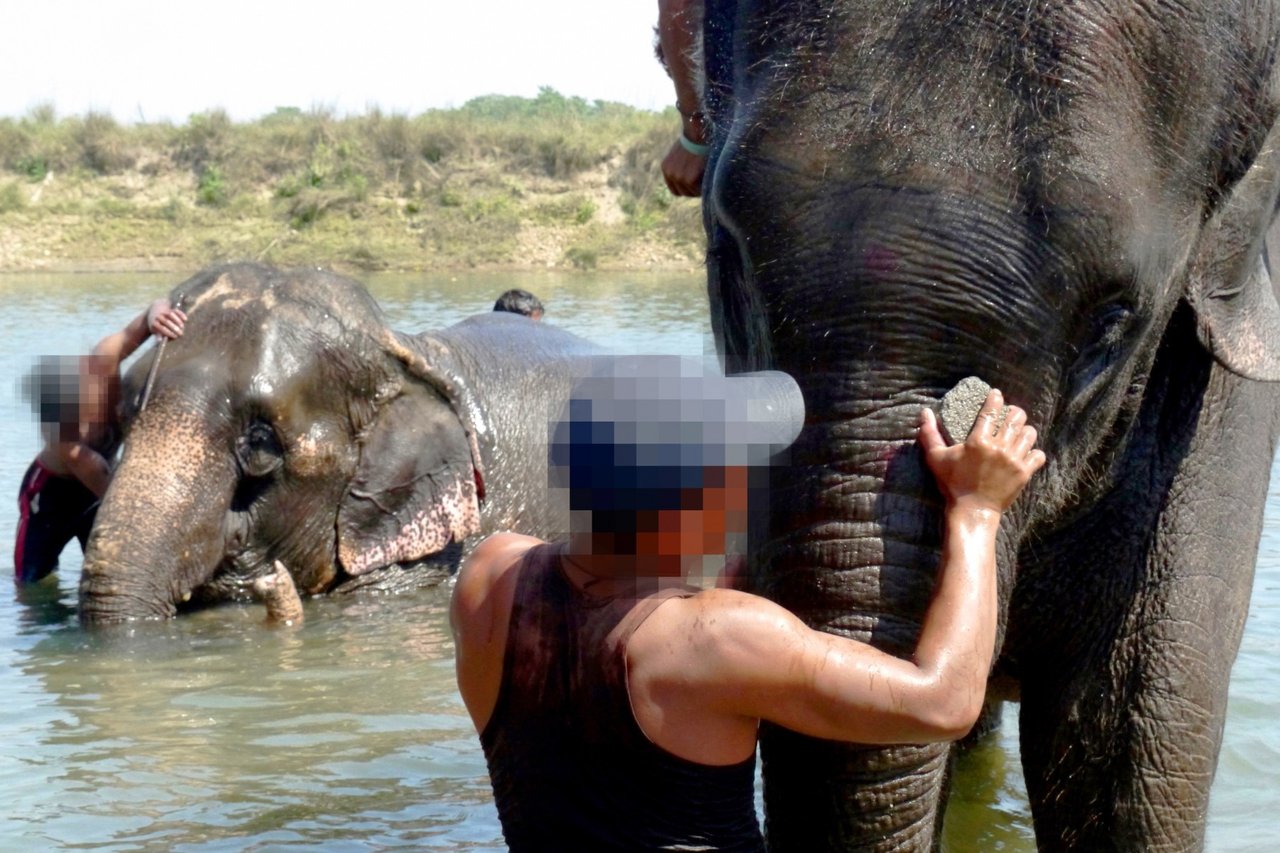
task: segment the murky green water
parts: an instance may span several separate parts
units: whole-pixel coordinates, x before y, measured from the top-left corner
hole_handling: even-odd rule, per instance
[[[309,601],[305,626],[295,632],[264,629],[259,608],[220,609],[175,621],[86,634],[76,626],[73,610],[80,558],[73,544],[56,579],[20,602],[5,593],[0,604],[0,850],[55,849],[213,851],[320,849],[328,851],[400,849],[497,850],[502,846],[481,753],[454,686],[446,613],[448,589],[424,590],[414,595]],[[369,279],[393,326],[408,331],[436,328],[489,307],[499,291],[521,285],[544,298],[550,321],[619,349],[701,354],[710,350],[701,282],[690,276],[468,276],[385,276]],[[1280,803],[1280,482],[1270,496],[1257,584],[1240,658],[1235,667],[1225,745],[1211,805],[1209,848],[1216,851],[1273,850]],[[0,276],[0,482],[9,494],[0,499],[0,549],[11,554],[18,482],[37,447],[35,428],[13,385],[36,354],[84,352],[178,279],[157,275]],[[1016,755],[1016,708],[1010,708],[999,734],[964,759],[948,822],[948,847],[955,851],[1033,851],[1026,799]]]

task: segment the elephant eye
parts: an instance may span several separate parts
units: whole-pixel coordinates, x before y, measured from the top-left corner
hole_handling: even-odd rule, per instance
[[[1095,330],[1090,349],[1096,358],[1111,360],[1115,358],[1125,341],[1131,326],[1134,313],[1131,307],[1122,303],[1112,303],[1097,318],[1094,325]]]
[[[279,439],[270,425],[261,421],[256,421],[236,440],[236,458],[244,475],[250,477],[265,477],[277,469],[282,463],[283,452]]]
[[[1083,389],[1095,381],[1125,355],[1136,321],[1136,313],[1130,305],[1118,301],[1108,305],[1095,315],[1090,325],[1089,340],[1082,349],[1073,369],[1076,388],[1074,393],[1082,393]]]

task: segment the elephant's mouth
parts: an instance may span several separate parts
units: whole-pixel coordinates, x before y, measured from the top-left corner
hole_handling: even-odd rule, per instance
[[[176,603],[179,614],[207,608],[214,605],[232,602],[249,602],[255,600],[253,585],[256,579],[273,575],[273,565],[266,555],[253,548],[244,548],[227,554],[214,570],[208,580],[195,587],[188,600]]]

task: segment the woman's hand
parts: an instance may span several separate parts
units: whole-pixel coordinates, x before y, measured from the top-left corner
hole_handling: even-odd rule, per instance
[[[1000,390],[991,389],[966,440],[960,444],[948,446],[939,429],[934,413],[928,408],[921,411],[919,438],[927,463],[949,503],[1003,513],[1014,501],[1030,479],[1047,462],[1044,452],[1034,448],[1038,432],[1026,423],[1026,413],[1018,406],[1009,406],[1002,421],[1000,415],[1004,402]]]
[[[169,339],[176,339],[183,334],[186,315],[181,309],[174,308],[166,297],[153,302],[148,311],[147,318],[147,328],[150,333]]]

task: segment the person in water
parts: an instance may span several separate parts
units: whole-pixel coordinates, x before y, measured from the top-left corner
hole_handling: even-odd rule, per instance
[[[111,480],[112,459],[119,445],[120,364],[153,334],[173,339],[182,335],[186,316],[166,299],[158,299],[122,329],[102,339],[87,357],[43,357],[27,380],[27,395],[38,412],[44,444],[23,478],[19,492],[19,519],[15,542],[15,578],[18,583],[37,582],[54,571],[63,548],[75,537],[84,550],[99,502]]]
[[[511,533],[493,535],[479,545],[460,570],[451,604],[459,689],[484,748],[505,839],[513,851],[693,849],[759,851],[765,849],[752,802],[757,729],[763,719],[814,737],[872,744],[914,743],[960,739],[979,717],[993,653],[997,610],[995,540],[1000,518],[1045,460],[1023,410],[1012,406],[1001,422],[1002,395],[992,390],[965,442],[948,447],[931,410],[921,411],[917,441],[945,499],[944,538],[936,587],[912,659],[898,658],[854,640],[810,629],[790,612],[764,598],[733,589],[699,589],[683,583],[712,555],[724,553],[727,532],[744,530],[748,500],[767,499],[754,478],[800,432],[804,405],[796,382],[784,374],[704,375],[674,359],[623,359],[576,384],[566,414],[553,428],[550,448],[553,482],[568,495],[571,522],[567,538],[553,543]]]
[[[516,313],[530,318],[535,321],[540,321],[544,314],[544,306],[537,296],[528,291],[520,289],[510,289],[501,294],[495,302],[493,311],[500,312]]]

